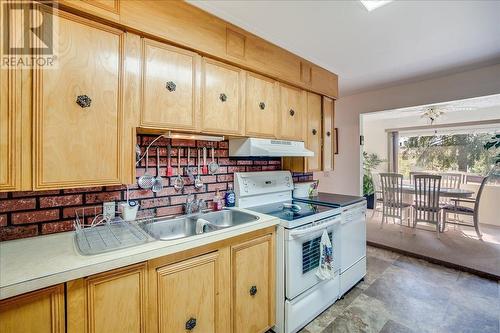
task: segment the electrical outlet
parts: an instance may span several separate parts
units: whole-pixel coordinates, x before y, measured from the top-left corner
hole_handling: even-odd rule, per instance
[[[103,205],[103,217],[106,219],[113,219],[115,216],[115,202],[113,201],[111,202],[104,202]]]

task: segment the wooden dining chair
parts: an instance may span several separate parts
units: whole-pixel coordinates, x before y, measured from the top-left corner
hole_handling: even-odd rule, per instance
[[[470,227],[474,227],[478,238],[482,240],[482,234],[480,230],[479,221],[479,214],[480,200],[482,196],[484,188],[487,183],[492,180],[499,183],[500,175],[500,166],[495,168],[483,179],[479,188],[477,194],[476,198],[462,198],[450,199],[454,202],[443,207],[443,229],[447,223],[457,225]],[[472,217],[472,224],[461,221],[456,219],[452,222],[447,220],[448,214],[463,215]],[[473,204],[473,207],[468,207],[460,204],[463,203],[468,203]]]
[[[416,228],[417,223],[422,222],[431,223],[436,225],[436,229],[437,237],[440,238],[441,224],[440,213],[441,209],[439,200],[440,198],[441,180],[441,176],[437,175],[414,175],[414,193],[413,216],[413,228]]]
[[[387,222],[389,217],[399,219],[401,226],[404,218],[410,223],[410,215],[411,204],[405,203],[403,200],[403,175],[394,173],[380,173],[380,177],[383,203],[382,209],[383,217],[382,215],[381,228],[383,225],[384,221]]]
[[[463,178],[462,174],[456,173],[440,173],[439,175],[442,177],[441,182],[441,187],[446,188],[448,188],[459,189],[462,183],[462,178]]]
[[[414,184],[414,176],[417,175],[426,175],[430,173],[422,172],[409,172],[410,184]]]
[[[383,202],[382,188],[381,185],[380,174],[378,173],[372,172],[372,174],[371,174],[374,187],[374,204],[373,211],[371,217],[372,220],[376,212],[382,212]]]

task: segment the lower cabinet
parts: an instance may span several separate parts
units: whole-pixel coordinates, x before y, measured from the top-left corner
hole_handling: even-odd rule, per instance
[[[0,332],[5,333],[16,333],[20,332],[27,333],[61,333],[65,332],[65,319],[64,284],[54,286],[0,301]]]
[[[158,332],[182,332],[186,331],[203,332],[217,332],[216,321],[216,316],[218,305],[218,289],[217,273],[219,262],[219,252],[215,252],[156,269],[158,316]]]
[[[67,282],[67,307],[68,333],[95,333],[117,333],[126,332],[133,333],[146,332],[146,312],[147,304],[146,271],[147,263],[141,263],[80,279]]]
[[[232,278],[233,316],[232,320],[233,324],[233,332],[246,333],[265,332],[274,325],[275,308],[274,277],[275,268],[274,261],[274,240],[271,234],[239,244],[232,247]]]
[[[0,332],[5,333],[144,333],[184,333],[188,332],[211,333],[264,333],[275,324],[275,227],[270,227],[232,238],[140,263],[67,282],[66,287],[62,284],[0,301]]]

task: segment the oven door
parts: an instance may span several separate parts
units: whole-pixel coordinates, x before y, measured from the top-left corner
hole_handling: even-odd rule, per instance
[[[324,230],[326,229],[332,242],[333,252],[333,264],[335,275],[339,274],[340,260],[340,215],[337,215],[307,224],[295,229],[286,229],[285,234],[285,292],[286,298],[290,300],[294,298],[322,281],[316,276],[316,272],[319,265],[320,255],[320,241]]]

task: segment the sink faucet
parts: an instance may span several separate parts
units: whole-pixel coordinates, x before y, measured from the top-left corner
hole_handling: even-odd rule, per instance
[[[207,206],[205,200],[200,198],[201,199],[195,200],[195,199],[193,194],[188,194],[184,208],[186,214],[201,213]]]

